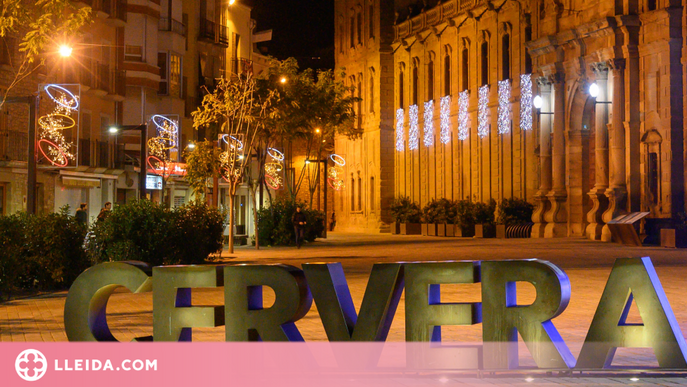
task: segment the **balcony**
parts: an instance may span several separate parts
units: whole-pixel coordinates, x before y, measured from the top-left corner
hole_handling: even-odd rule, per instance
[[[124,100],[126,95],[126,71],[117,69],[111,71],[109,76],[110,82],[107,92],[106,99],[120,102]]]
[[[231,77],[238,76],[245,76],[252,75],[253,71],[253,63],[251,60],[243,58],[233,58],[229,60],[229,69]]]
[[[187,27],[183,23],[171,18],[162,17],[159,19],[158,30],[161,31],[167,31],[176,33],[182,36],[186,37],[187,33]]]
[[[20,161],[24,162],[28,161],[28,134],[27,132],[12,130],[4,130],[0,132],[0,160],[7,161]]]
[[[229,38],[228,27],[219,25],[214,22],[204,18],[200,19],[199,39],[211,42],[228,48]]]
[[[114,140],[109,141],[85,139],[79,139],[79,151],[78,158],[80,167],[81,166],[100,168],[115,168],[123,158],[123,155],[118,153],[123,153],[123,144],[117,144],[120,152],[116,152]]]
[[[111,89],[110,76],[110,68],[108,64],[98,63],[95,64],[94,68],[96,76],[95,82],[93,89],[96,89],[96,94],[100,94],[105,95],[109,93]]]

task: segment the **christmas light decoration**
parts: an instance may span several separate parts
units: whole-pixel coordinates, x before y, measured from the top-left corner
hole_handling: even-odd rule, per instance
[[[489,112],[488,108],[489,94],[489,85],[484,85],[479,88],[478,93],[478,135],[481,139],[485,137],[489,134]]]
[[[469,103],[469,92],[470,91],[466,90],[459,93],[458,110],[458,139],[462,141],[467,139],[469,136],[469,117],[468,113]]]
[[[223,134],[221,138],[222,138],[223,143],[224,142],[231,147],[229,148],[235,149],[239,151],[243,150],[243,143],[239,139],[234,136],[227,134]]]
[[[434,145],[434,130],[433,111],[434,113],[433,99],[424,103],[423,124],[423,133],[424,131],[423,142],[426,147]]]
[[[38,123],[39,128],[37,145],[38,149],[45,159],[53,165],[59,167],[66,167],[70,160],[75,160],[76,156],[72,151],[74,143],[67,141],[64,131],[72,129],[76,127],[76,120],[70,116],[78,111],[79,105],[79,97],[67,89],[61,86],[53,84],[49,84],[43,88],[46,94],[55,104],[55,106],[52,112],[39,118]]]
[[[167,117],[160,115],[152,115],[151,120],[157,131],[156,136],[148,140],[149,156],[147,161],[154,171],[163,171],[162,175],[164,179],[169,176],[165,172],[169,169],[165,166],[171,161],[170,151],[176,149],[178,145],[178,135],[179,131],[177,122]]]
[[[396,150],[400,152],[404,150],[405,146],[404,141],[404,109],[401,108],[396,111]]]
[[[520,126],[523,131],[531,130],[533,126],[533,106],[532,85],[531,74],[522,74],[520,78]]]
[[[502,80],[498,82],[498,95],[499,99],[497,128],[499,134],[504,134],[509,132],[511,123],[510,105],[511,89],[510,80]]]
[[[281,189],[283,186],[283,180],[282,176],[284,156],[282,152],[274,148],[268,148],[267,153],[270,159],[266,161],[265,166],[265,183],[271,188],[275,190]]]
[[[342,167],[345,165],[345,159],[339,155],[335,154],[331,154],[330,158],[335,165],[328,169],[328,173],[327,182],[330,187],[337,191],[340,191],[344,189],[344,171]]]
[[[410,105],[409,108],[409,135],[408,148],[411,150],[417,150],[419,147],[419,137],[418,114],[418,105]]]
[[[450,142],[451,137],[450,116],[450,107],[451,97],[447,95],[441,98],[440,103],[440,140],[442,144],[446,144]]]

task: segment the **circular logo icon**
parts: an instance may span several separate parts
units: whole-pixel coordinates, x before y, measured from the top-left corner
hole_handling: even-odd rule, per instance
[[[15,368],[18,375],[23,379],[27,381],[35,381],[41,379],[47,371],[47,361],[44,355],[40,351],[33,349],[27,349],[20,353],[16,359],[15,364]]]

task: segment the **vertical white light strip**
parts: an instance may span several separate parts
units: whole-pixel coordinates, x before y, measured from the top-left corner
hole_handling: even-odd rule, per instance
[[[441,124],[440,140],[442,144],[446,144],[450,142],[451,137],[450,136],[451,131],[450,122],[450,109],[451,97],[452,96],[448,95],[441,98],[440,103],[440,118]]]
[[[409,141],[408,146],[409,150],[417,150],[419,147],[419,137],[418,114],[418,105],[410,105],[409,108]]]
[[[458,139],[462,141],[467,139],[469,136],[469,117],[468,113],[469,103],[469,92],[470,91],[466,90],[459,93],[458,110]]]
[[[489,133],[489,121],[488,123],[489,115],[488,107],[489,93],[489,85],[484,85],[479,88],[478,95],[478,134],[480,138],[486,137]]]
[[[511,117],[510,110],[511,85],[509,79],[498,81],[498,95],[499,99],[498,114],[498,134],[504,134],[510,132]]]
[[[424,103],[423,124],[423,132],[424,130],[423,141],[424,145],[427,147],[434,145],[434,132],[433,111],[434,113],[433,99]]]
[[[533,106],[532,83],[531,74],[522,74],[520,78],[520,126],[523,131],[531,130],[533,126],[533,112],[532,108]]]
[[[404,151],[405,146],[404,139],[404,109],[401,108],[396,111],[396,150],[400,152]]]

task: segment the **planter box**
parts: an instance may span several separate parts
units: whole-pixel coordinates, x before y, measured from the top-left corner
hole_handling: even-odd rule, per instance
[[[660,234],[660,241],[662,247],[673,248],[683,248],[687,247],[687,230],[671,229],[661,229]]]
[[[504,225],[500,225],[500,224],[495,226],[496,238],[503,239],[507,238],[506,233],[506,226]]]
[[[456,225],[455,228],[455,236],[458,237],[474,237],[475,235],[475,225],[471,225],[463,227]]]
[[[475,226],[475,237],[480,238],[494,238],[496,235],[496,229],[495,225],[491,224],[478,224],[476,225]]]
[[[391,230],[391,234],[395,235],[400,234],[400,230],[401,224],[398,222],[392,222],[390,226]]]
[[[442,237],[454,237],[455,235],[455,225],[453,224],[448,224],[444,223],[442,224],[437,224],[437,236]]]
[[[433,223],[427,224],[428,223],[423,223],[421,224],[422,230],[422,235],[425,236],[437,236],[437,224]]]
[[[417,223],[400,223],[400,234],[403,235],[420,235],[421,233],[421,224]]]

